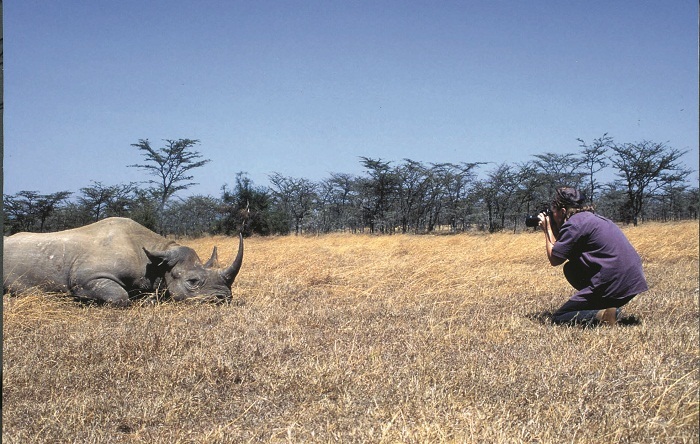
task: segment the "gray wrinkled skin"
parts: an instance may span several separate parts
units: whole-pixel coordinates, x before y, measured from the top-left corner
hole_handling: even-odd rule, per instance
[[[4,239],[3,271],[5,292],[20,293],[32,289],[38,289],[43,291],[69,293],[79,298],[101,301],[121,306],[129,305],[130,299],[152,293],[164,287],[171,298],[178,301],[196,297],[205,300],[219,300],[230,301],[232,284],[241,267],[243,254],[243,238],[239,236],[239,249],[235,262],[226,268],[218,268],[216,248],[207,262],[203,264],[193,249],[172,242],[127,218],[109,218],[87,226],[55,233],[19,233]]]

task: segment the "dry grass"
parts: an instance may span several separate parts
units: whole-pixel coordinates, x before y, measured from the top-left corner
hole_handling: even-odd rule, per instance
[[[631,303],[626,310],[643,318],[638,326],[590,329],[558,327],[538,320],[537,313],[557,308],[572,292],[559,269],[547,266],[541,234],[377,237],[341,235],[317,237],[254,238],[247,240],[243,269],[233,289],[235,304],[220,306],[165,303],[121,310],[98,306],[82,306],[66,298],[41,294],[4,298],[3,441],[7,443],[48,442],[236,443],[241,442],[536,442],[557,443],[698,442],[699,331],[698,318],[698,222],[647,225],[624,230],[643,258],[651,289]],[[221,260],[232,260],[237,243],[230,239],[209,238],[188,242],[205,258],[217,243]]]

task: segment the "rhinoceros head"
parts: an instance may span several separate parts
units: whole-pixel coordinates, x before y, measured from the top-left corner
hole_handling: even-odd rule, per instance
[[[219,300],[230,301],[232,297],[231,287],[242,265],[243,251],[243,238],[240,234],[238,253],[233,263],[226,268],[219,268],[216,246],[211,257],[204,265],[194,250],[188,247],[180,246],[162,251],[152,251],[144,250],[151,263],[163,270],[163,276],[169,296],[174,300],[178,301],[196,297],[205,300]]]

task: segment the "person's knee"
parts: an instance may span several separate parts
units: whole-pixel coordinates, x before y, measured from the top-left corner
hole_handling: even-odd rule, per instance
[[[570,284],[577,290],[581,290],[591,285],[591,282],[582,268],[573,262],[569,261],[570,262],[565,263],[563,269],[565,277]]]

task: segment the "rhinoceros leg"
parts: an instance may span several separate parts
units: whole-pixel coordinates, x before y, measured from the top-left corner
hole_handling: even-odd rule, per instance
[[[130,302],[127,291],[115,281],[105,278],[98,278],[89,281],[82,286],[73,288],[73,294],[78,297],[83,298],[98,300],[120,306],[128,306]]]

